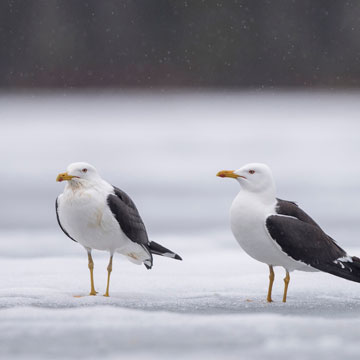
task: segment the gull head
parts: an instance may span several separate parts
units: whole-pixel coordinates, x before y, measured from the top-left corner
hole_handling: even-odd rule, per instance
[[[244,166],[237,170],[225,170],[217,172],[217,176],[225,178],[226,177],[232,178],[237,180],[241,185],[245,189],[252,192],[262,192],[270,189],[274,189],[274,182],[270,168],[266,164],[256,163],[252,163]]]
[[[75,185],[82,185],[94,183],[98,181],[100,177],[95,167],[87,163],[83,162],[76,162],[78,163],[73,163],[68,166],[66,172],[61,173],[57,176],[56,181],[60,182],[65,181],[69,181],[70,184]]]

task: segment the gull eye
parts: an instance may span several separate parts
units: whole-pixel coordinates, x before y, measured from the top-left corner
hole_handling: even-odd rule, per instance
[[[85,173],[88,171],[85,167],[83,170],[82,168],[82,172]]]
[[[254,174],[256,172],[253,170],[249,170],[249,172],[248,170],[249,174]]]

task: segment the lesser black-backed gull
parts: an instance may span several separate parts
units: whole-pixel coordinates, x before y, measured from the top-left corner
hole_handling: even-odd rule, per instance
[[[286,269],[285,284],[283,302],[286,302],[288,285],[290,280],[289,272],[294,270],[309,271],[322,271],[353,281],[360,282],[360,258],[349,256],[336,242],[321,229],[319,225],[293,202],[277,199],[274,182],[271,171],[267,165],[255,163],[245,166],[235,171],[220,171],[216,176],[234,178],[241,184],[242,189],[232,203],[230,214],[232,231],[236,239],[245,252],[255,259],[268,265],[270,271],[267,301],[272,302],[272,287],[274,280],[273,266],[280,266]]]
[[[94,264],[91,253],[92,249],[107,251],[110,253],[110,260],[107,268],[108,276],[105,296],[109,296],[110,274],[112,270],[112,260],[115,252],[124,255],[135,264],[144,264],[147,269],[151,269],[153,262],[153,254],[159,255],[181,260],[180,256],[153,241],[149,241],[145,226],[134,203],[126,193],[102,179],[95,168],[89,164],[81,162],[70,164],[65,172],[57,175],[57,181],[67,181],[64,191],[56,200],[56,212],[59,225],[65,234],[71,239],[79,243],[86,249],[88,256],[88,266],[90,271],[91,287],[90,295],[96,295],[93,276]]]

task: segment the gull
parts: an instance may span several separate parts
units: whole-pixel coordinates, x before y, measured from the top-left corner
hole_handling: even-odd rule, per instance
[[[66,172],[61,173],[56,177],[58,182],[67,181],[64,192],[56,198],[56,212],[58,224],[62,230],[69,238],[83,246],[87,252],[91,286],[90,295],[96,295],[93,276],[94,263],[91,254],[93,249],[109,252],[110,258],[107,270],[108,274],[106,291],[104,296],[109,297],[110,276],[112,269],[113,253],[119,253],[135,264],[144,264],[147,269],[151,269],[153,262],[153,254],[169,257],[178,260],[182,260],[180,256],[153,241],[149,241],[145,226],[134,203],[126,193],[102,179],[93,165],[83,162],[69,164]]]
[[[312,272],[313,271],[322,271],[351,281],[360,282],[360,259],[354,256],[350,256],[329,236],[322,230],[318,224],[295,203],[276,198],[275,185],[271,170],[267,165],[258,163],[248,164],[237,170],[224,170],[217,173],[218,177],[226,177],[235,179],[241,184],[242,190],[233,201],[230,212],[231,229],[235,238],[246,253],[255,259],[268,265],[270,273],[267,301],[272,303],[272,288],[275,276],[273,268],[277,266],[283,267],[286,271],[283,301],[286,302],[288,287],[290,280],[290,272],[296,270]]]

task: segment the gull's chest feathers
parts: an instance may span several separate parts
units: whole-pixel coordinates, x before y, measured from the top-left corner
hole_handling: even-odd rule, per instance
[[[100,192],[95,189],[81,189],[71,190],[72,189],[65,191],[61,199],[60,214],[60,218],[66,228],[68,228],[75,236],[79,237],[83,234],[97,232],[97,231],[106,232],[112,230],[114,225],[114,222],[107,206],[107,195]]]
[[[252,235],[253,236],[260,232],[262,235],[264,232],[264,226],[266,217],[270,214],[273,214],[275,211],[275,204],[271,204],[266,206],[257,199],[252,197],[245,193],[240,192],[238,196],[234,200],[231,207],[230,213],[231,221],[231,225],[233,232],[237,234],[239,237]]]
[[[100,186],[88,188],[80,187],[75,188],[67,187],[59,199],[58,211],[60,222],[72,238],[87,248],[111,251],[111,252],[123,250],[126,255],[133,252],[133,243],[129,240],[121,229],[119,224],[110,209],[107,203],[108,196],[113,193],[113,187],[106,184],[100,184]],[[139,250],[143,251],[142,246]]]
[[[233,202],[230,213],[232,231],[236,239],[242,248],[251,256],[259,261],[268,263],[272,263],[272,259],[277,255],[278,251],[273,242],[268,235],[265,226],[265,219],[271,214],[275,213],[275,203],[264,206],[264,204],[258,199],[245,192],[240,192]]]

